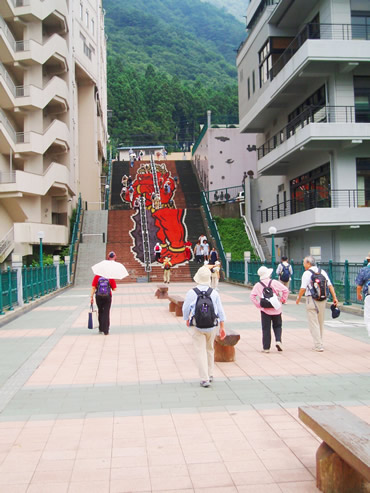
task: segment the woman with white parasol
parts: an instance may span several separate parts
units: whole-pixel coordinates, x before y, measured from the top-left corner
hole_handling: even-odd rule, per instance
[[[91,297],[91,304],[93,304],[94,293],[98,309],[99,333],[109,334],[110,322],[110,309],[112,301],[112,291],[116,290],[117,286],[115,280],[124,278],[129,275],[126,269],[121,263],[115,261],[116,257],[115,252],[110,252],[107,260],[102,261],[92,267],[93,272],[95,275],[92,282]]]

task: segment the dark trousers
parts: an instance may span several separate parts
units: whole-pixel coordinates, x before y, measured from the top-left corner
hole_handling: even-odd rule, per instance
[[[110,325],[110,310],[112,299],[112,295],[106,296],[96,295],[96,302],[98,310],[99,331],[104,332],[104,334],[108,334]]]
[[[199,263],[203,263],[204,259],[204,256],[202,255],[198,255],[194,256],[196,257],[196,262]]]
[[[272,321],[272,326],[275,336],[275,340],[281,342],[282,330],[282,318],[281,314],[277,315],[269,315],[262,311],[261,310],[262,333],[262,337],[263,349],[270,349],[271,343],[271,323]]]

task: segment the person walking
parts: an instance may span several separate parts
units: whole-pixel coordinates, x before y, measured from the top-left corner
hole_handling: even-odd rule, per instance
[[[116,291],[117,285],[115,279],[107,279],[99,275],[95,275],[92,282],[91,295],[90,303],[93,304],[95,293],[95,299],[98,310],[99,333],[104,333],[105,335],[109,335],[110,323],[110,311],[112,300],[112,291]],[[110,252],[107,258],[109,260],[115,260],[116,256],[114,252]]]
[[[185,243],[185,252],[186,258],[189,262],[191,260],[192,256],[192,242],[188,239]]]
[[[163,261],[164,277],[164,283],[170,283],[171,271],[172,265],[171,260],[170,258],[166,256]]]
[[[355,280],[357,287],[357,298],[359,301],[364,300],[364,319],[365,325],[367,329],[368,335],[370,338],[370,252],[369,252],[366,259],[367,261],[367,266],[363,267],[359,272]]]
[[[159,262],[161,255],[162,248],[159,242],[157,242],[154,247],[155,261]]]
[[[260,310],[261,316],[263,353],[269,353],[271,345],[271,324],[275,337],[275,344],[278,351],[283,351],[282,340],[282,304],[286,303],[288,297],[289,291],[286,286],[276,280],[272,280],[271,275],[274,269],[261,266],[257,272],[261,280],[255,284],[250,294],[250,298],[256,308]],[[265,297],[267,288],[272,297],[270,298]],[[269,300],[273,297],[273,300],[266,302],[264,300]]]
[[[219,261],[216,261],[214,265],[210,263],[207,265],[210,267],[211,273],[211,286],[213,289],[217,289],[220,277],[220,275],[221,265]]]
[[[208,261],[209,253],[209,245],[207,241],[207,239],[206,239],[204,240],[203,241],[203,255],[204,261]]]
[[[312,256],[308,256],[303,259],[303,264],[305,271],[302,276],[300,289],[295,304],[299,304],[302,297],[305,293],[306,299],[306,307],[309,329],[311,333],[314,344],[312,350],[319,352],[324,352],[323,342],[324,326],[325,312],[327,293],[328,288],[333,298],[333,305],[337,308],[338,302],[334,288],[325,270],[321,269],[316,265],[316,259]]]
[[[194,253],[195,259],[197,263],[202,263],[204,258],[203,255],[203,249],[200,241],[199,239],[194,248]]]
[[[289,290],[290,279],[293,274],[292,266],[289,264],[287,260],[288,260],[286,256],[282,256],[281,261],[278,266],[276,270],[276,273],[279,277],[280,282],[286,286]]]
[[[224,339],[226,335],[224,327],[225,316],[219,295],[216,291],[210,288],[211,278],[211,274],[210,269],[206,266],[202,266],[197,272],[193,278],[197,285],[196,289],[191,289],[187,292],[183,306],[183,318],[186,322],[187,326],[193,328],[192,336],[194,349],[200,378],[200,385],[203,387],[209,387],[213,380],[214,360],[214,341],[217,331],[217,322],[219,319],[219,334],[221,339]],[[209,324],[203,324],[199,313],[203,309],[203,312],[209,313],[211,321]],[[206,298],[202,299],[202,293]],[[209,327],[203,327],[203,325],[209,325]],[[207,310],[204,309],[207,303]]]
[[[209,257],[209,264],[215,265],[216,261],[218,261],[218,255],[216,249],[213,247],[211,250]]]

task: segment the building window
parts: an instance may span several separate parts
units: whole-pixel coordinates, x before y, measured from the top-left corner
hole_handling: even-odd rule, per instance
[[[91,20],[91,31],[94,36],[95,33],[95,22],[93,18]]]
[[[369,123],[370,121],[370,76],[355,76],[354,79],[354,87],[355,109],[355,118],[356,122]]]
[[[89,28],[89,13],[87,9],[86,11],[86,17],[85,19],[86,23],[86,27]]]
[[[253,71],[252,74],[252,89],[254,95],[255,92],[255,71]]]
[[[370,40],[370,11],[352,11],[351,13],[352,35],[352,39]]]
[[[278,61],[281,55],[287,48],[293,39],[292,37],[271,37],[263,46],[259,53],[259,67],[260,87],[265,84],[268,80],[273,78],[271,72],[275,63]],[[282,67],[278,67],[276,70],[276,74],[280,71]]]
[[[305,125],[311,123],[316,122],[316,123],[325,121],[327,117],[326,107],[326,102],[325,85],[323,85],[302,103],[292,112],[288,115],[289,126],[287,131],[289,138],[294,134],[297,127],[300,128]]]
[[[80,19],[83,20],[83,5],[84,4],[80,3]]]
[[[356,163],[357,181],[358,207],[370,207],[370,158],[357,158]]]
[[[326,164],[294,179],[290,181],[291,207],[293,213],[295,213],[319,207],[331,207],[330,180],[330,166],[328,162]]]
[[[248,97],[248,101],[250,98],[250,79],[248,76],[247,85],[247,89]]]

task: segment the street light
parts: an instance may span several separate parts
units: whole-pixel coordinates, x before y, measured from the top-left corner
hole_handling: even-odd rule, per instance
[[[271,226],[268,231],[272,238],[272,267],[274,267],[276,259],[275,256],[275,248],[274,235],[275,235],[277,231],[276,227],[272,226]]]
[[[40,231],[38,232],[38,236],[40,243],[40,257],[41,277],[41,293],[43,296],[44,292],[44,281],[43,260],[43,248],[42,241],[45,235],[44,231]]]

